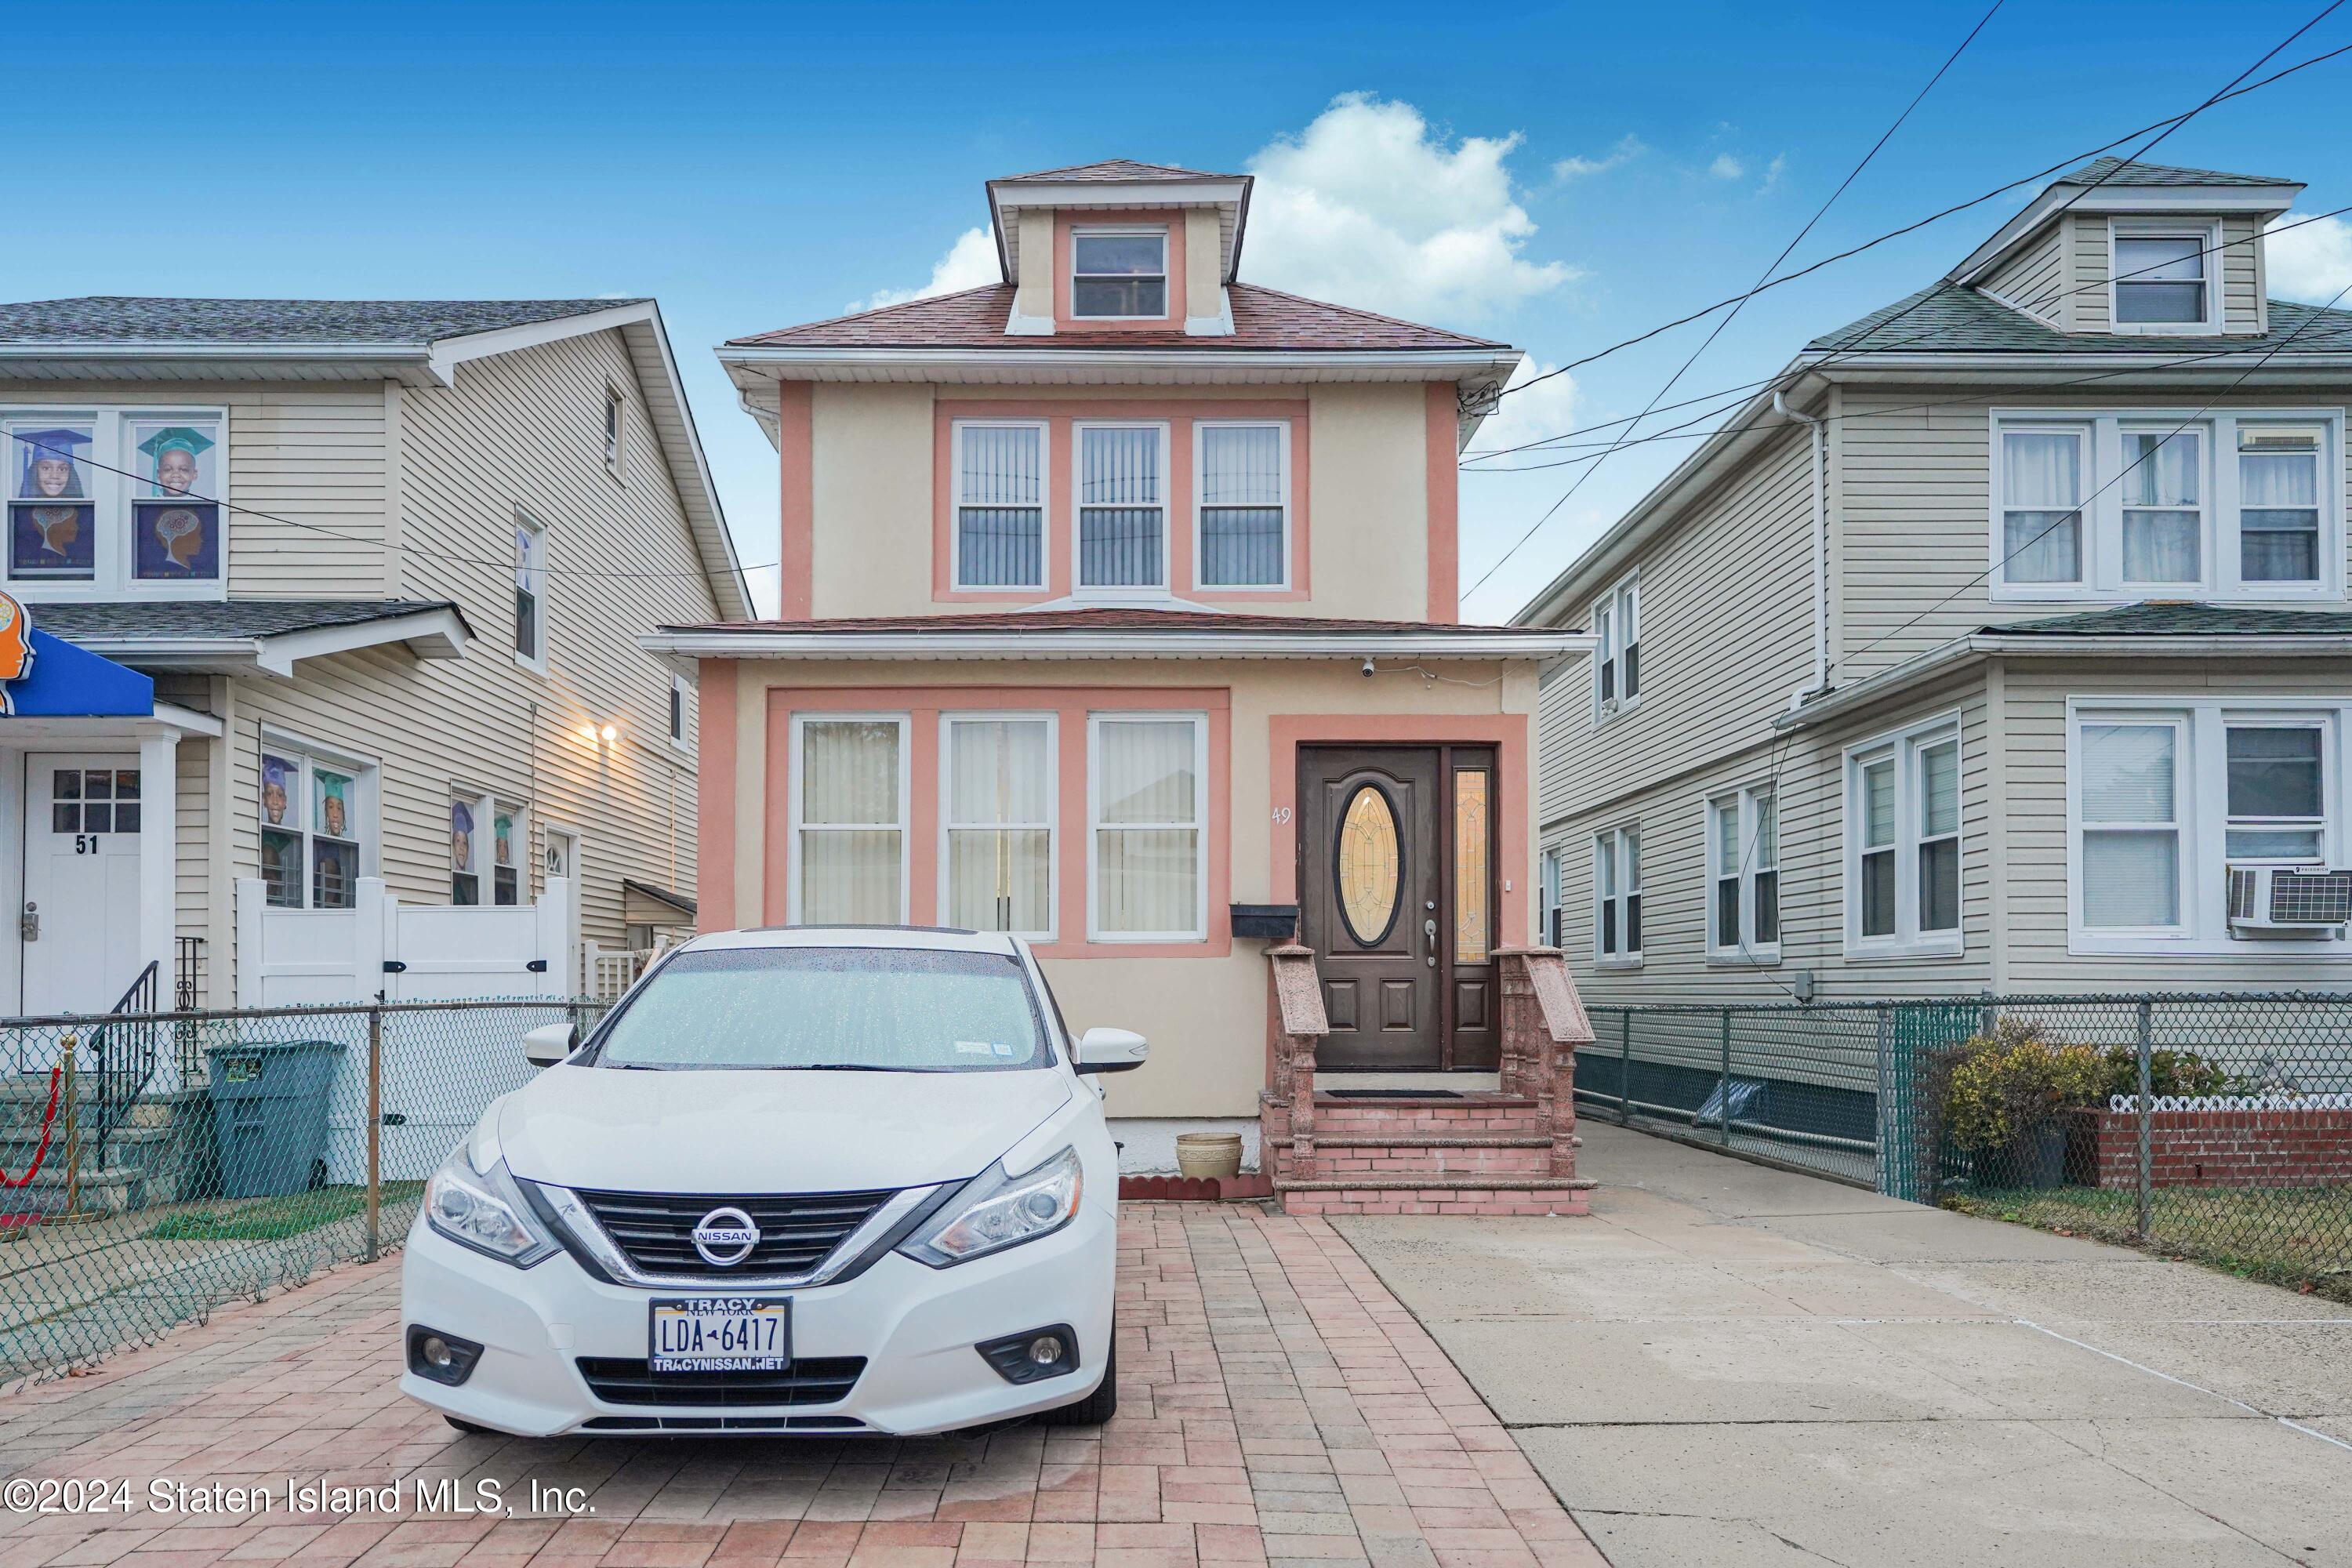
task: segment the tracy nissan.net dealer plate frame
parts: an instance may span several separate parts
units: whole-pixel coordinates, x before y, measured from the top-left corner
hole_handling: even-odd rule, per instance
[[[663,1297],[649,1301],[648,1369],[653,1374],[788,1371],[792,1363],[791,1298],[772,1296],[698,1297]],[[665,1319],[672,1325],[692,1325],[693,1351],[664,1351]]]

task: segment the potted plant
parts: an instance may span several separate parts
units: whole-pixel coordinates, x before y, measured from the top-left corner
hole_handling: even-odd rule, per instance
[[[2093,1046],[2055,1041],[2035,1022],[2004,1017],[1989,1032],[1971,1037],[1958,1048],[1944,1082],[1943,1124],[1954,1145],[1969,1153],[1978,1182],[1988,1186],[2046,1187],[2061,1184],[2065,1179],[2068,1111],[2098,1103],[2106,1092],[2113,1071],[2105,1055]]]

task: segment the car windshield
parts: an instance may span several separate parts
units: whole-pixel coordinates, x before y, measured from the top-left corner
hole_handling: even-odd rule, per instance
[[[740,1068],[943,1072],[1034,1068],[1051,1062],[1039,1015],[1024,969],[1012,955],[960,951],[856,947],[711,949],[677,954],[647,979],[605,1031],[593,1058],[599,1067],[678,1069]]]

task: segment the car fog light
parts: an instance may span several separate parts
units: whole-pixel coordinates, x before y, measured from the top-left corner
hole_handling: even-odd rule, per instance
[[[1025,1384],[1077,1371],[1079,1362],[1076,1334],[1068,1325],[1053,1325],[980,1343],[974,1348],[1008,1383]]]
[[[467,1382],[484,1348],[478,1343],[420,1325],[411,1325],[407,1336],[407,1359],[410,1371],[422,1378],[456,1387]]]

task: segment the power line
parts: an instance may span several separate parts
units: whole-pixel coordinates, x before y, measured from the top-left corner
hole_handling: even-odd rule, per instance
[[[476,557],[346,532],[322,525],[267,512],[214,497],[187,492],[177,498],[191,503],[219,506],[227,511],[324,535],[337,540],[450,563],[511,570],[517,565],[511,559]],[[544,574],[602,579],[708,581],[709,574],[701,572],[611,571],[549,565],[533,569]],[[142,482],[152,482],[147,476],[73,454],[69,447],[53,447],[10,428],[6,433],[17,442],[86,467]],[[780,569],[781,562],[736,568],[742,573]]]
[[[2328,4],[2298,28],[2283,39],[2196,108],[2165,124],[2163,129],[2106,172],[2072,195],[2050,216],[2054,217],[2063,216],[2095,190],[2101,187],[2124,169],[2130,167],[2148,152],[2205,110],[2231,96],[2234,96],[2241,84],[2279,53],[2344,5],[2347,0],[2330,0]],[[1594,469],[1588,468],[1560,499],[1557,501],[1490,566],[1462,597],[1473,595],[1532,538]],[[1922,292],[1907,305],[1885,321],[1875,324],[1872,330],[1879,331],[1903,319],[1935,296],[1935,289],[1931,289]],[[2352,49],[2352,45],[2348,45],[2337,54]],[[1749,296],[1759,290],[1750,289]],[[1601,460],[1609,455],[1603,452]]]
[[[1624,442],[1729,325],[1744,305],[1765,284],[1876,156],[2000,9],[2004,0],[1994,0],[1990,7],[1790,240],[1766,267],[1756,283],[1715,324],[1707,335],[1652,397],[1643,411],[1622,430],[1608,450],[1601,453],[1471,587],[1469,594],[1475,594],[1511,556],[1571,500],[1580,489]]]

